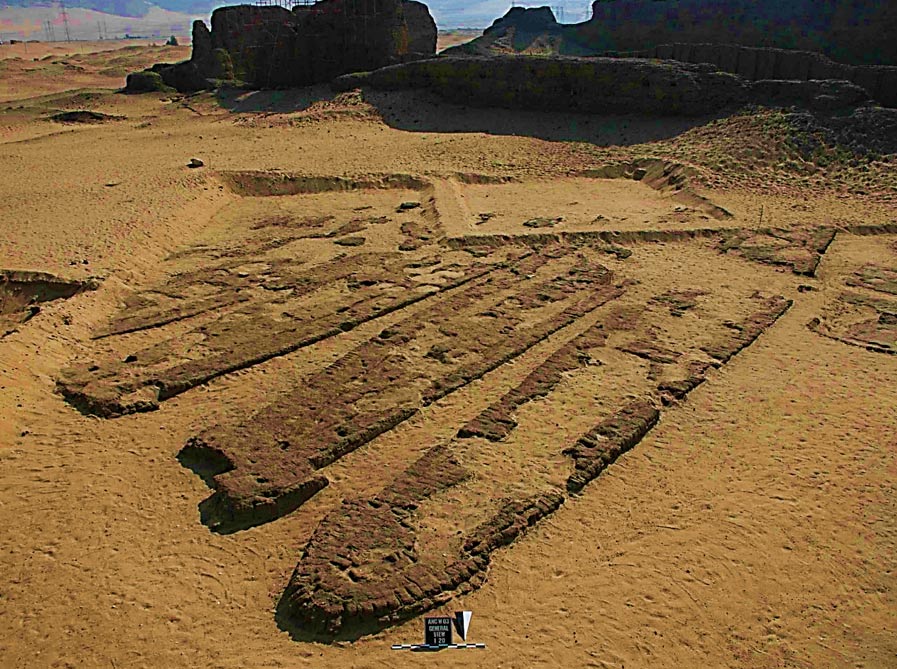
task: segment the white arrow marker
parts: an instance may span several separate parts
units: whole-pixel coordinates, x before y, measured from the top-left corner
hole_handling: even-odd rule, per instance
[[[455,613],[454,625],[458,633],[464,641],[466,641],[472,615],[472,611],[462,611]]]

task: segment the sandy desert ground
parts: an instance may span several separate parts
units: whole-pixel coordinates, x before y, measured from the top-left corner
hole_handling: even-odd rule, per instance
[[[50,60],[0,60],[0,526],[0,667],[590,667],[885,668],[897,666],[897,156],[803,158],[791,144],[781,112],[755,109],[720,118],[666,119],[529,113],[452,107],[415,93],[333,95],[325,86],[296,91],[122,96],[123,73],[159,60],[162,47],[135,48],[48,55]],[[419,654],[389,648],[423,640],[420,615],[360,636],[350,624],[368,589],[392,582],[417,566],[457,577],[438,611],[472,610],[470,639],[488,649]],[[331,643],[284,622],[285,608],[312,617],[342,593],[357,599]],[[493,546],[497,520],[525,507],[541,520]]]
[[[165,38],[58,42],[32,42],[0,43],[0,103],[16,100],[20,98],[86,88],[120,88],[127,74],[160,62],[176,62],[190,58],[190,39],[178,31],[179,47],[165,46]],[[469,41],[481,33],[470,30],[448,30],[438,32],[437,51]]]
[[[447,29],[438,31],[437,50],[438,52],[450,47],[465,43],[474,39],[482,35],[482,31],[473,29]]]

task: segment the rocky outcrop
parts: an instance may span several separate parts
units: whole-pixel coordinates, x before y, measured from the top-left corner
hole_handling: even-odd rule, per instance
[[[512,7],[505,15],[498,19],[482,33],[486,35],[494,35],[498,37],[505,35],[510,31],[515,35],[526,36],[542,35],[556,33],[560,33],[564,27],[557,21],[550,7]]]
[[[431,90],[449,101],[480,106],[607,113],[644,113],[697,115],[714,112],[730,104],[747,100],[748,86],[737,77],[702,66],[641,60],[598,58],[496,56],[492,57],[445,57],[392,66],[369,73],[348,75],[333,81],[336,89],[345,90],[364,85],[382,89],[422,88]]]
[[[434,55],[436,48],[436,26],[425,5],[412,0],[378,0],[374,2],[357,3],[346,0],[320,0],[315,5],[298,5],[291,11],[279,6],[238,5],[216,9],[212,15],[210,32],[202,21],[195,22],[193,28],[193,53],[190,60],[175,65],[161,64],[150,69],[159,74],[165,84],[183,92],[193,91],[214,86],[209,80],[233,80],[260,88],[295,87],[325,82],[347,72],[369,70]]]
[[[558,23],[551,7],[526,8],[513,6],[504,16],[496,19],[490,27],[486,29],[481,37],[446,49],[441,54],[445,56],[478,55],[483,56],[518,53],[544,53],[547,46],[549,53],[559,55],[588,55],[589,51],[583,52],[575,47],[570,39],[570,27]]]
[[[540,34],[562,30],[562,25],[558,23],[551,8],[544,6],[535,8],[512,7],[506,15],[496,20],[484,33],[485,35],[494,34],[502,34],[511,28],[523,34]]]

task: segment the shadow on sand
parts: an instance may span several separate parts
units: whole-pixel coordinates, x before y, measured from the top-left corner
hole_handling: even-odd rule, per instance
[[[321,629],[315,629],[304,627],[298,624],[290,617],[289,612],[288,596],[285,591],[278,602],[275,612],[275,621],[278,628],[282,631],[287,633],[293,641],[319,643],[328,645],[340,642],[355,641],[363,637],[375,635],[389,628],[400,624],[413,617],[409,616],[388,624],[381,623],[375,620],[371,620],[366,624],[356,624],[343,627],[337,634],[329,633]]]
[[[732,110],[722,110],[717,115],[700,117],[627,115],[600,115],[583,113],[531,111],[490,108],[476,108],[447,103],[427,91],[380,91],[365,89],[362,98],[388,126],[403,131],[429,133],[481,133],[490,135],[532,137],[549,141],[582,142],[600,146],[628,146],[670,139],[690,130],[727,115]],[[220,89],[216,94],[219,105],[234,113],[286,114],[303,112],[316,103],[331,103],[340,106],[339,95],[324,84],[300,89],[270,90]]]
[[[286,114],[304,111],[316,102],[329,101],[339,94],[333,92],[327,84],[322,84],[303,88],[276,90],[256,90],[232,86],[222,86],[215,91],[215,97],[218,103],[222,108],[234,113],[261,113]]]
[[[444,102],[434,95],[424,91],[404,91],[386,92],[365,90],[364,100],[372,105],[386,124],[393,128],[413,132],[456,133],[482,133],[491,135],[531,137],[550,141],[581,142],[602,146],[626,146],[664,140],[680,135],[690,129],[701,126],[722,115],[711,117],[662,117],[630,114],[602,115],[572,112],[557,112],[468,107]]]

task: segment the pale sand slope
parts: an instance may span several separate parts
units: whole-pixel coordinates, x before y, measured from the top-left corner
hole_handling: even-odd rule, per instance
[[[459,45],[470,41],[482,35],[482,31],[469,29],[458,29],[454,30],[440,30],[438,34],[437,47],[437,53],[450,47]]]
[[[314,174],[483,172],[545,179],[631,155],[706,154],[706,141],[609,149],[517,136],[406,131],[323,107],[294,119],[232,115],[199,98],[188,108],[150,96],[87,99],[89,108],[128,117],[106,125],[68,128],[43,120],[51,110],[84,106],[84,99],[30,101],[20,110],[0,111],[0,126],[12,128],[2,139],[0,266],[108,276],[101,290],[47,305],[39,316],[0,344],[0,667],[418,667],[426,657],[391,652],[388,644],[415,642],[422,636],[416,620],[353,644],[324,645],[293,642],[275,626],[272,610],[314,524],[339,501],[340,485],[330,487],[293,515],[230,537],[212,534],[198,522],[196,507],[209,489],[174,460],[181,445],[213,416],[219,419],[264,397],[301,371],[316,369],[384,327],[383,319],[336,338],[331,347],[305,350],[222,379],[172,400],[159,412],[104,421],[76,414],[53,391],[55,376],[75,357],[95,349],[88,336],[130,291],[164,279],[163,256],[208,230],[216,211],[237,198],[220,188],[212,170],[277,168]],[[489,650],[437,655],[439,666],[536,667],[893,667],[897,649],[895,469],[897,465],[897,359],[816,337],[805,326],[834,291],[842,256],[886,241],[839,234],[814,281],[782,276],[796,305],[776,325],[677,408],[667,410],[655,431],[550,519],[495,556],[485,587],[450,606],[474,610],[472,640],[489,643]],[[896,218],[892,201],[830,194],[786,175],[776,196],[759,197],[767,172],[746,174],[743,190],[706,193],[745,221],[753,220],[761,202],[774,220],[885,223]],[[606,122],[593,132],[600,143],[659,140],[657,121],[629,121],[623,126]],[[556,118],[477,111],[470,118],[547,135]],[[430,424],[451,413],[452,404],[436,403],[406,434],[426,435]],[[421,103],[419,125],[446,121]],[[797,295],[799,281],[814,283],[820,291]],[[209,167],[193,171],[184,165],[194,155]]]
[[[78,88],[123,88],[129,73],[141,70],[157,62],[176,62],[190,58],[190,46],[168,47],[159,42],[135,41],[122,42],[29,44],[0,45],[0,105],[38,95],[46,95]]]
[[[55,56],[78,55],[90,55],[96,57],[108,51],[121,51],[127,53],[124,49],[128,47],[139,47],[160,46],[165,40],[153,39],[112,39],[95,41],[57,41],[19,42],[15,44],[6,42],[0,46],[0,60],[14,58],[20,58],[24,60],[36,58],[43,58],[49,55]],[[68,83],[71,90],[73,82],[69,79],[62,83]],[[184,44],[179,37],[179,43]],[[119,56],[122,54],[113,54]]]

